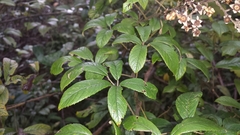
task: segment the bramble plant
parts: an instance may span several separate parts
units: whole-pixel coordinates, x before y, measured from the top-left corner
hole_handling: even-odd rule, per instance
[[[96,36],[96,45],[99,48],[95,55],[88,47],[81,47],[70,52],[69,56],[65,56],[54,62],[51,68],[51,73],[57,75],[64,71],[63,66],[67,61],[69,69],[63,75],[60,83],[61,91],[65,90],[59,104],[58,109],[60,110],[78,103],[107,88],[107,110],[111,117],[110,123],[114,126],[114,134],[118,135],[123,131],[122,126],[125,130],[132,131],[147,132],[157,135],[170,133],[173,135],[177,135],[189,132],[203,134],[234,134],[240,131],[239,127],[228,127],[229,122],[233,121],[233,117],[239,118],[239,113],[240,103],[231,97],[231,92],[225,89],[224,83],[217,86],[225,96],[219,96],[215,91],[215,77],[216,68],[222,68],[235,70],[240,68],[235,62],[239,62],[239,58],[235,57],[229,58],[215,63],[216,58],[214,52],[219,52],[225,55],[235,56],[238,51],[229,51],[228,45],[234,45],[239,46],[240,41],[232,41],[222,42],[222,46],[221,50],[218,49],[217,38],[228,32],[237,34],[234,29],[230,30],[233,23],[235,29],[239,32],[238,19],[233,19],[228,13],[230,9],[224,9],[223,5],[231,8],[232,13],[237,13],[240,8],[239,1],[221,1],[202,1],[187,0],[182,2],[168,1],[170,2],[158,1],[128,0],[122,4],[122,10],[113,10],[109,15],[104,9],[120,1],[96,1],[94,8],[89,11],[89,15],[92,19],[85,24],[82,33],[85,34],[89,29],[97,27],[99,29]],[[164,79],[167,84],[162,93],[172,93],[177,90],[182,93],[177,98],[172,104],[176,109],[173,114],[176,124],[174,124],[167,120],[159,118],[149,112],[144,107],[147,102],[159,102],[159,104],[166,102],[166,98],[162,101],[157,97],[157,93],[161,91],[156,85],[149,80],[154,73],[156,68],[162,69],[166,69]],[[193,37],[199,37],[202,31],[207,32],[207,26],[201,24],[211,17],[213,32],[208,31],[212,36],[206,41],[200,39],[190,43],[197,48],[203,58],[199,59],[185,46],[181,45],[180,39],[185,36],[179,36],[178,25],[167,22],[163,19],[174,21],[177,17],[178,23],[182,24],[181,28],[188,32],[191,28]],[[222,117],[219,113],[223,113],[221,109],[216,108],[217,114],[205,111],[204,110],[208,105],[204,103],[205,94],[210,92],[204,91],[204,87],[195,89],[193,85],[188,85],[182,82],[184,78],[193,83],[204,83],[211,86],[212,91],[217,97],[216,102],[222,107],[226,106],[233,107],[232,110],[235,115]],[[71,132],[76,132],[80,134],[92,134],[89,130],[82,125],[78,124],[74,124],[63,127],[56,135],[59,135]],[[215,13],[215,8],[223,12],[223,19],[225,23],[220,22],[214,22],[212,17]],[[71,84],[79,75],[84,75],[84,80],[79,80]],[[239,79],[235,79],[235,85],[239,88]],[[126,71],[122,70],[128,65],[131,70]],[[197,72],[198,79],[196,73],[198,68],[202,73]],[[240,123],[237,118],[235,123]],[[232,22],[231,25],[225,25]],[[142,98],[142,94],[146,96]]]
[[[185,0],[181,1],[175,0],[64,0],[57,1],[47,0],[38,0],[31,2],[22,2],[16,3],[10,0],[1,0],[1,4],[17,7],[15,11],[5,10],[10,15],[2,14],[2,18],[8,18],[0,22],[8,26],[0,35],[2,42],[11,48],[20,47],[16,52],[26,55],[30,52],[43,68],[49,68],[54,77],[49,75],[49,80],[53,79],[60,86],[51,88],[63,92],[58,105],[58,110],[62,115],[54,125],[38,124],[26,128],[26,133],[37,134],[43,134],[52,132],[61,135],[71,134],[98,135],[114,134],[119,135],[132,135],[136,134],[145,135],[151,134],[155,135],[166,134],[176,135],[185,134],[202,134],[231,135],[240,134],[240,105],[239,101],[240,95],[240,60],[239,56],[240,46],[240,22],[239,18],[240,0]],[[38,37],[38,41],[30,40],[26,48],[22,47],[21,38],[33,39],[31,35]],[[12,28],[5,23],[22,19],[22,25],[18,23]],[[67,111],[67,117],[73,113],[74,117],[70,122],[66,123],[64,115]],[[40,130],[43,125],[48,128],[44,131]],[[48,107],[44,114],[48,115],[50,111]],[[6,84],[1,83],[1,89],[5,88]],[[6,98],[1,105],[5,108]],[[2,114],[8,112],[3,108]],[[13,71],[8,77],[13,77]],[[15,16],[18,16],[14,19],[8,19]],[[62,129],[56,129],[59,125]],[[2,92],[0,97],[4,96]]]

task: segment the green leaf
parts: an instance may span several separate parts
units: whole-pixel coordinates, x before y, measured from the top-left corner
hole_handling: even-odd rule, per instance
[[[74,57],[71,58],[74,58],[70,60],[72,61],[69,61],[68,65],[69,67],[73,67],[83,62],[82,61],[82,60],[78,58]]]
[[[65,126],[60,129],[55,135],[68,135],[66,134],[73,135],[92,135],[92,133],[84,126],[80,124],[69,124]]]
[[[174,28],[175,27],[170,26],[169,29],[170,36],[172,37],[172,38],[176,36],[176,32]]]
[[[106,115],[108,113],[107,109],[106,111],[100,111],[93,113],[91,117],[91,121],[85,124],[87,125],[89,129],[96,127]]]
[[[144,94],[148,97],[152,99],[156,99],[156,96],[158,92],[158,90],[156,86],[149,82],[147,82],[144,88],[146,92]]]
[[[38,28],[38,30],[43,37],[50,29],[51,28],[45,25],[40,25]]]
[[[239,50],[240,52],[240,41],[225,41],[227,42],[223,42],[219,45],[222,46],[221,51],[222,51],[222,55],[225,56],[226,55],[235,56],[235,55]]]
[[[1,4],[5,4],[9,6],[15,6],[15,2],[11,0],[1,0],[0,2]]]
[[[136,35],[135,32],[135,27],[134,29],[133,25],[136,21],[131,18],[126,18],[122,20],[121,23],[119,23],[115,25],[114,25],[112,29],[115,30],[119,31],[119,32],[131,35]]]
[[[188,118],[184,120],[179,124],[176,125],[173,129],[171,133],[171,135],[180,135],[180,134],[193,132],[200,131],[218,131],[222,129],[222,128],[212,121],[204,118],[196,117],[190,117],[192,118]]]
[[[11,82],[15,84],[18,84],[16,83],[20,82],[24,81],[24,77],[20,75],[13,75],[15,76],[11,76]]]
[[[117,15],[116,13],[111,13],[113,14],[108,14],[105,16],[105,20],[106,24],[110,27]]]
[[[120,44],[128,42],[132,42],[132,43],[141,45],[142,44],[141,40],[137,37],[133,35],[125,34],[120,35],[116,40],[113,40],[115,41],[111,44]]]
[[[129,11],[125,13],[130,16],[129,18],[125,18],[125,19],[129,19],[132,20],[132,23],[129,24],[135,24],[133,23],[138,24],[139,23],[138,20],[139,20],[139,16],[137,12],[129,10]],[[124,19],[123,18],[123,20],[124,20]]]
[[[131,131],[137,131],[152,132],[153,135],[161,135],[161,133],[157,127],[150,121],[143,117],[137,116],[130,116],[124,120],[123,123],[124,128]]]
[[[212,25],[213,30],[216,31],[219,36],[220,38],[222,34],[229,31],[228,27],[227,26],[224,21],[217,21],[219,22],[214,22]]]
[[[107,30],[103,29],[99,32],[98,33],[96,38],[96,42],[99,48],[102,48],[103,47],[108,43],[112,36],[113,32],[113,30]]]
[[[0,104],[0,117],[7,117],[8,116],[8,112],[4,104]]]
[[[222,96],[218,98],[214,101],[220,104],[225,106],[234,107],[240,109],[240,103],[236,101],[236,100],[231,97],[227,96]]]
[[[160,20],[156,18],[151,18],[149,22],[149,26],[151,27],[152,32],[159,30],[161,26],[160,25]]]
[[[98,63],[102,63],[107,60],[115,60],[117,59],[119,55],[118,50],[116,47],[109,47],[105,46],[105,47],[99,49],[95,57],[95,62]]]
[[[130,10],[131,8],[132,10],[132,7],[133,3],[129,2],[129,0],[123,3],[123,13],[124,13]]]
[[[10,76],[13,75],[16,70],[18,66],[18,63],[14,60],[12,60],[8,58],[3,58],[3,68],[4,80],[7,81],[8,81]]]
[[[151,28],[152,27],[148,26],[143,27],[140,26],[136,27],[136,28],[139,34],[142,41],[142,42],[146,42],[148,39],[151,33]]]
[[[83,27],[83,32],[81,33],[84,33],[84,31],[90,28],[97,27],[99,26],[103,28],[107,28],[107,23],[106,25],[105,18],[103,17],[99,17],[99,18],[91,20],[85,24],[84,29]]]
[[[147,54],[147,46],[141,45],[135,45],[130,52],[129,57],[129,64],[134,73],[138,73],[143,67],[145,63]]]
[[[83,59],[88,60],[94,61],[93,60],[93,55],[91,51],[86,47],[81,47],[77,49],[70,52],[69,54],[72,55],[76,55]]]
[[[163,44],[170,46],[176,46],[174,47],[178,48],[179,51],[183,50],[182,49],[180,45],[179,45],[177,41],[175,41],[172,37],[168,36],[160,36],[155,38],[154,38],[153,42]]]
[[[144,10],[145,10],[148,4],[148,0],[138,0],[138,2]]]
[[[205,47],[204,44],[202,44],[198,42],[196,43],[195,43],[197,48],[206,59],[210,61],[213,61],[213,53],[208,49],[210,48]]]
[[[4,42],[9,45],[13,45],[13,47],[16,47],[16,43],[17,44],[15,40],[11,37],[7,36],[3,37]]]
[[[176,36],[176,32],[174,28],[175,27],[173,27],[165,22],[163,22],[163,25],[160,32],[162,34],[166,34],[168,32],[170,36],[171,38],[172,36],[172,38]]]
[[[187,66],[187,62],[186,59],[182,58],[180,61],[179,67],[175,75],[176,80],[179,80],[182,76],[183,78],[184,73],[185,74]]]
[[[113,86],[109,89],[107,99],[108,105],[108,109],[111,116],[114,121],[117,125],[118,126],[120,126],[123,118],[124,118],[125,115],[127,110],[127,102],[123,96],[122,95],[122,87],[118,86]]]
[[[94,8],[91,8],[88,12],[89,17],[91,18],[95,18],[101,15],[105,11],[108,6],[109,8],[109,4],[107,0],[99,0],[95,2],[94,3],[95,3]],[[90,2],[92,3],[94,2]]]
[[[4,105],[8,102],[9,98],[9,94],[8,90],[4,85],[0,85],[0,104],[3,104]]]
[[[102,75],[91,72],[86,71],[85,74],[85,78],[86,80],[95,79],[102,79],[105,77]]]
[[[113,135],[122,135],[120,127],[119,127],[112,121],[109,122],[112,123],[114,129],[114,133],[116,133]]]
[[[240,79],[234,79],[234,83],[238,92],[239,96],[240,94]]]
[[[232,97],[231,96],[231,95],[228,89],[227,88],[227,87],[220,85],[215,86],[222,92],[220,93],[222,93],[226,96]]]
[[[95,94],[105,88],[109,87],[111,84],[107,81],[98,79],[94,79],[92,80],[86,80],[79,82],[76,83],[67,89],[64,93],[60,101],[58,108],[60,110],[67,107],[77,103]]]
[[[156,49],[163,59],[165,63],[170,70],[175,76],[176,80],[177,78],[178,80],[179,76],[176,77],[177,73],[178,75],[179,64],[179,62],[180,64],[178,55],[174,50],[174,48],[166,44],[170,44],[169,43],[165,43],[160,41],[156,42],[155,43],[154,41],[150,43],[153,48]]]
[[[27,31],[31,29],[40,25],[42,23],[36,22],[25,22],[24,25],[27,29]]]
[[[176,84],[170,84],[172,83],[168,84],[168,86],[164,87],[163,92],[164,93],[173,93],[176,89],[177,88]]]
[[[109,73],[108,72],[105,67],[97,63],[91,62],[86,62],[82,64],[82,67],[84,71],[86,71],[98,74],[105,76]]]
[[[152,63],[153,64],[157,62],[158,61],[162,61],[162,59],[160,55],[158,54],[160,53],[154,52],[151,59]]]
[[[57,60],[52,64],[50,72],[55,75],[56,75],[60,74],[63,70],[62,65],[63,67],[63,64],[69,61],[71,61],[75,59],[79,59],[71,56],[64,56],[62,57]]]
[[[235,57],[235,58],[226,59],[219,61],[216,65],[217,68],[232,69],[240,69],[240,58],[239,57]]]
[[[13,28],[8,28],[3,32],[6,34],[15,35],[13,36],[21,37],[22,35],[20,31]]]
[[[81,111],[77,111],[76,114],[77,117],[80,118],[84,118],[88,116],[89,116],[89,114],[93,113],[94,108],[91,106],[88,107],[88,108]]]
[[[109,70],[111,74],[115,80],[119,80],[121,76],[122,73],[123,63],[121,60],[117,60],[115,61],[106,62],[105,64],[108,68],[109,66]]]
[[[52,131],[50,126],[45,124],[36,124],[31,126],[30,126],[24,129],[23,132],[27,134],[41,135],[51,133],[51,131]]]
[[[176,102],[176,106],[177,110],[183,120],[184,119],[191,117],[194,117],[199,101],[202,95],[202,92],[190,92],[182,94],[177,98]]]
[[[210,74],[209,76],[209,72],[206,66],[199,60],[194,59],[190,58],[188,58],[186,59],[188,63],[189,63],[198,69],[200,69],[207,78],[209,81]]]
[[[239,120],[234,118],[235,117],[228,117],[230,118],[225,118],[223,121],[223,127],[227,129],[229,131],[230,130],[231,131],[235,131],[235,132],[239,131],[240,123],[240,121]],[[234,135],[236,135],[235,133]]]
[[[60,86],[61,91],[65,88],[83,72],[82,65],[81,63],[80,65],[78,65],[70,69],[66,72],[65,73],[62,77],[61,79]]]
[[[152,99],[156,99],[156,95],[158,91],[158,89],[152,84],[148,82],[147,83],[142,80],[143,79],[137,78],[133,78],[129,79],[126,79],[119,84],[122,86],[133,90],[144,94],[148,97]]]

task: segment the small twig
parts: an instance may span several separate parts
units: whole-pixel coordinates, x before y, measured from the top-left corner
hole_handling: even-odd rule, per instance
[[[223,11],[224,15],[224,16],[228,16],[228,13],[226,13],[230,10],[225,10],[219,2],[220,1],[214,0],[217,6]],[[239,26],[238,21],[234,21],[231,16],[230,18],[229,16],[229,18],[236,28],[236,26]]]
[[[158,116],[158,118],[162,117],[164,115],[169,112],[172,107],[171,105],[168,109],[169,110],[167,110]]]
[[[133,78],[133,76],[125,74],[122,74],[122,76],[129,77],[129,78]]]
[[[136,7],[144,17],[144,19],[147,19],[146,15],[144,13],[137,4],[134,3],[134,7],[135,5]]]
[[[221,85],[224,86],[225,86],[223,82],[222,76],[221,75],[218,69],[216,67],[215,71],[216,70],[218,77],[218,79]],[[214,60],[213,62],[214,68],[216,64]]]
[[[140,107],[141,110],[145,118],[147,119],[147,117],[142,107]]]
[[[154,73],[154,78],[159,81],[163,83],[164,84],[168,85],[168,83],[162,79],[160,78],[155,74]]]
[[[115,85],[109,77],[108,75],[106,76],[108,80],[111,84],[115,86]]]
[[[44,98],[50,97],[54,95],[60,94],[60,92],[56,92],[56,93],[47,94],[39,97],[28,100],[27,101],[16,104],[10,105],[5,108],[8,110],[9,110],[25,105],[27,103],[36,101],[40,100]]]
[[[134,114],[135,116],[135,114],[131,107],[128,103],[127,101],[127,105],[133,116]]]
[[[160,2],[158,0],[155,0],[165,11],[166,9],[163,5],[162,3],[166,0],[164,0]]]
[[[109,120],[111,119],[107,120],[106,122],[103,122],[105,123],[101,125],[93,134],[94,135],[98,135],[102,133],[100,132],[104,131],[104,128],[108,126],[109,126]]]
[[[61,120],[63,125],[65,126],[66,124],[65,120],[64,109],[62,109],[61,112],[61,116],[62,120]]]
[[[145,74],[144,75],[144,81],[147,82],[148,82],[150,75],[151,77],[155,70],[154,65],[155,64],[151,64],[149,68]]]
[[[218,98],[219,96],[213,88],[212,90],[214,95]]]

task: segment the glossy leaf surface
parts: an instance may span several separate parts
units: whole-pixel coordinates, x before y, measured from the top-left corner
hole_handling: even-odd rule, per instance
[[[192,118],[188,118],[184,120],[179,124],[176,125],[171,132],[171,135],[180,135],[180,134],[193,132],[200,131],[218,131],[222,129],[222,128],[212,121],[204,118],[196,117],[190,117]]]
[[[142,44],[141,40],[137,37],[133,35],[125,34],[120,35],[117,39],[116,38],[112,44],[120,44],[128,42],[130,42],[140,45]]]
[[[105,64],[108,68],[109,66],[109,70],[111,74],[114,78],[115,80],[119,80],[121,76],[122,73],[123,63],[121,60],[115,60],[117,61],[113,61],[107,62]]]
[[[140,71],[143,67],[145,63],[147,54],[147,46],[139,45],[135,45],[130,52],[129,57],[129,64],[134,73],[136,73]]]
[[[83,72],[82,65],[80,65],[82,64],[78,65],[70,69],[66,72],[64,74],[61,79],[60,84],[61,91],[62,89],[63,91],[65,87],[66,87],[74,80]]]
[[[52,64],[50,72],[55,75],[56,75],[60,74],[63,70],[62,65],[63,67],[63,64],[74,59],[79,59],[71,56],[64,56],[62,57],[57,60]]]
[[[65,126],[60,129],[55,135],[65,135],[69,134],[76,135],[74,134],[79,135],[92,135],[92,134],[87,128],[80,124],[69,124]]]
[[[76,55],[83,59],[88,60],[94,61],[93,60],[93,55],[91,51],[86,47],[81,47],[77,49],[70,52],[69,54],[72,55]]]
[[[113,30],[106,30],[104,29],[102,30],[97,34],[96,41],[99,48],[101,48],[105,46],[108,42],[112,36],[113,32]]]
[[[116,123],[119,127],[125,115],[127,110],[127,102],[123,96],[122,95],[122,87],[117,86],[113,86],[109,89],[107,98],[108,105],[108,109],[111,116],[115,123]]]
[[[188,58],[187,59],[188,64],[189,63],[195,67],[201,70],[203,73],[207,78],[209,80],[210,77],[209,72],[206,66],[199,60]]]
[[[234,107],[240,109],[240,103],[236,101],[236,100],[231,97],[227,96],[222,96],[218,98],[214,101],[220,104],[225,106]]]
[[[43,124],[37,124],[30,126],[24,129],[23,132],[27,134],[41,135],[51,133],[51,127],[49,125]]]
[[[133,78],[129,79],[126,79],[119,84],[122,86],[133,90],[144,94],[148,97],[152,99],[156,99],[156,95],[158,91],[158,90],[155,85],[152,84],[148,82],[147,83],[142,80],[143,79],[137,78]]]
[[[64,93],[60,101],[58,108],[60,110],[66,107],[70,106],[79,102],[95,94],[105,88],[110,86],[111,85],[108,81],[97,79],[93,79],[95,80],[86,80],[76,83],[67,89]]]
[[[166,43],[159,41],[157,42],[152,42],[150,43],[153,48],[159,53],[164,61],[168,67],[172,72],[175,76],[177,74],[179,67],[179,58],[177,53],[175,52],[173,47],[166,44]],[[175,78],[177,79],[180,77]]]
[[[189,93],[184,93],[179,96],[176,101],[176,107],[178,112],[182,118],[183,119],[190,117],[194,117],[199,101],[202,95],[202,93],[200,92],[187,92]]]
[[[153,135],[161,135],[161,133],[157,127],[150,121],[147,119],[143,117],[137,116],[130,116],[124,120],[123,123],[124,128],[131,131],[139,131],[152,132]]]

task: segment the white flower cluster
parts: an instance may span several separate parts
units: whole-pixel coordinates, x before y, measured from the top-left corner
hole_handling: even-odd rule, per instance
[[[202,27],[201,22],[202,24],[202,21],[199,16],[204,15],[208,15],[206,16],[211,17],[214,12],[215,14],[215,10],[211,7],[203,4],[205,3],[196,2],[195,4],[194,0],[185,0],[185,1],[183,4],[183,5],[185,8],[184,12],[181,12],[177,10],[172,11],[166,15],[166,20],[173,20],[177,17],[179,23],[183,25],[181,28],[185,30],[187,33],[191,28],[194,37],[198,37],[199,36],[201,32],[201,31],[198,29]]]
[[[208,6],[208,2],[206,1],[195,2],[194,0],[186,0],[180,5],[178,6],[180,7],[178,10],[178,7],[173,9],[174,10],[170,10],[166,16],[166,20],[175,20],[177,17],[178,22],[183,25],[182,26],[181,28],[185,30],[187,32],[192,29],[192,33],[194,37],[198,37],[199,36],[201,32],[199,28],[203,27],[202,26],[202,20],[199,18],[203,15],[208,15],[206,16],[211,17],[215,12],[215,11],[212,7]],[[240,13],[240,0],[214,0],[214,1],[218,7],[219,5],[220,10],[222,10],[224,14],[223,19],[226,24],[230,23],[231,22],[234,24],[235,28],[239,33],[240,31],[240,19],[235,18],[234,20],[232,17],[230,14],[231,14],[235,14]],[[223,8],[222,4],[226,4],[229,8],[227,9]],[[227,12],[231,12],[229,15],[229,13]]]

